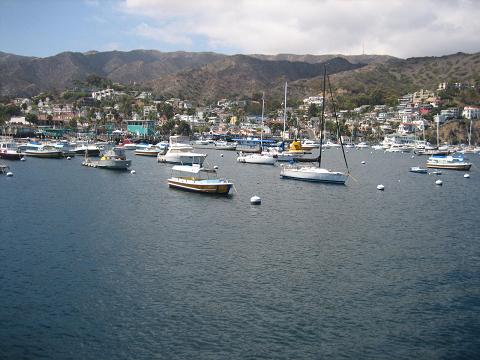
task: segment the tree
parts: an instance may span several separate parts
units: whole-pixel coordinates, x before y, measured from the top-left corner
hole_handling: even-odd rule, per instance
[[[175,114],[174,111],[173,106],[167,103],[161,103],[157,104],[157,111],[160,117],[164,115],[167,119],[171,119],[173,118]]]
[[[28,122],[33,124],[37,124],[38,122],[38,116],[35,114],[34,114],[28,113],[30,114],[26,114],[25,119]]]
[[[175,132],[179,135],[189,136],[191,133],[192,132],[191,129],[190,125],[185,121],[179,121],[179,123],[177,125]]]

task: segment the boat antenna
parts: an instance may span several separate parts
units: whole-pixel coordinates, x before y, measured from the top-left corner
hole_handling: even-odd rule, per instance
[[[322,108],[320,121],[319,125],[320,129],[320,137],[319,154],[318,161],[319,169],[321,166],[322,149],[323,135],[323,127],[325,110],[326,90],[326,66],[324,66],[323,88]]]
[[[329,76],[327,76],[328,80],[329,91],[330,93],[332,103],[332,107],[337,128],[337,132],[339,132],[340,127],[338,118],[336,110],[335,101],[333,95],[333,93]],[[343,145],[342,137],[338,136],[340,143],[345,163],[348,175],[350,173],[345,152]]]

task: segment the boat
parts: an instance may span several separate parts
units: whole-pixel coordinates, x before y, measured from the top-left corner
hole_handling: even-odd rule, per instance
[[[428,158],[426,165],[429,168],[449,169],[454,170],[461,170],[468,171],[471,167],[472,163],[465,161],[462,156],[444,155],[434,155]]]
[[[100,149],[97,145],[93,144],[84,143],[78,144],[77,142],[77,146],[72,150],[77,154],[83,154],[87,153],[88,156],[99,156],[100,154]]]
[[[216,150],[235,151],[237,147],[238,144],[235,142],[220,141],[216,141],[214,145]]]
[[[99,160],[92,160],[86,156],[85,160],[82,163],[82,165],[96,168],[100,168],[118,170],[127,170],[131,164],[131,160],[126,159],[125,153],[125,149],[122,147],[115,147],[107,151],[101,156]]]
[[[262,105],[261,124],[260,153],[253,153],[245,154],[240,152],[238,158],[237,156],[237,161],[243,163],[251,164],[274,165],[276,160],[272,154],[268,152],[263,152],[263,141],[264,109],[265,103],[264,98],[264,94],[262,94]]]
[[[24,153],[28,156],[43,158],[63,158],[64,156],[62,150],[59,149],[53,146],[45,144],[35,144],[31,143],[27,145],[27,147]]]
[[[215,169],[206,169],[197,164],[191,165],[176,165],[172,167],[172,176],[167,180],[170,187],[183,190],[201,193],[214,194],[228,195],[234,183],[226,179],[219,179]]]
[[[325,117],[326,83],[327,76],[326,71],[326,67],[324,67],[323,92],[323,97],[321,119],[319,126],[320,130],[320,140],[318,162],[318,166],[301,166],[295,165],[283,166],[281,170],[280,176],[285,179],[289,179],[337,184],[345,184],[348,177],[348,172],[347,173],[329,170],[321,167],[322,153],[323,138],[322,134],[324,125]],[[341,136],[339,136],[340,146],[344,155],[345,163],[348,171],[348,165],[346,159]],[[339,128],[338,118],[334,107],[333,107],[335,119],[337,123],[337,128]],[[330,81],[328,81],[330,94],[333,101],[333,93],[331,88]]]
[[[148,156],[157,157],[161,150],[158,146],[149,144],[138,144],[135,150],[135,155]]]
[[[357,144],[356,147],[358,149],[362,149],[367,148],[370,146],[365,142],[361,142]]]
[[[428,169],[419,167],[417,166],[413,167],[411,167],[409,171],[415,173],[427,174],[428,173]]]
[[[120,144],[119,142],[119,146],[124,148],[126,150],[135,150],[137,146],[137,144],[133,142],[129,139],[128,138],[124,138]]]
[[[311,154],[311,152],[310,151],[306,151],[301,144],[301,142],[297,140],[294,140],[290,145],[288,150],[274,154],[278,161],[294,161],[294,160],[302,157],[306,154]]]
[[[187,165],[198,164],[201,166],[208,154],[200,153],[196,153],[193,148],[188,142],[188,137],[178,136],[170,136],[169,145],[168,151],[164,154],[159,153],[157,157],[157,162],[162,162]]]
[[[23,156],[20,151],[16,143],[12,140],[5,140],[0,142],[0,157],[1,159],[12,160],[20,160]]]
[[[214,140],[212,139],[198,139],[193,142],[193,147],[196,148],[213,148],[215,144]]]
[[[319,141],[315,140],[312,140],[306,139],[301,142],[301,148],[305,150],[311,150],[319,147]]]
[[[271,154],[267,153],[249,153],[245,154],[241,152],[237,158],[237,162],[243,163],[267,165],[274,165],[276,161],[276,159]]]

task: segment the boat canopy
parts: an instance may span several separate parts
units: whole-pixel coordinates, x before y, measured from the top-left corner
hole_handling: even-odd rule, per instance
[[[200,172],[216,172],[216,170],[212,169],[206,169],[199,166],[199,164],[193,164],[192,166],[188,165],[174,165],[172,168],[173,171],[177,171],[189,173],[197,174]]]

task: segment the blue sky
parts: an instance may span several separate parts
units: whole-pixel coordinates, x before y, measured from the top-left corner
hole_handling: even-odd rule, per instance
[[[49,56],[64,51],[155,49],[163,51],[214,51],[228,54],[237,53],[255,53],[274,54],[281,53],[314,54],[340,53],[345,54],[359,54],[363,52],[373,54],[387,54],[400,57],[442,55],[463,51],[471,53],[480,51],[478,36],[480,32],[480,7],[475,0],[230,0],[5,0],[0,0],[0,51],[32,56]]]

